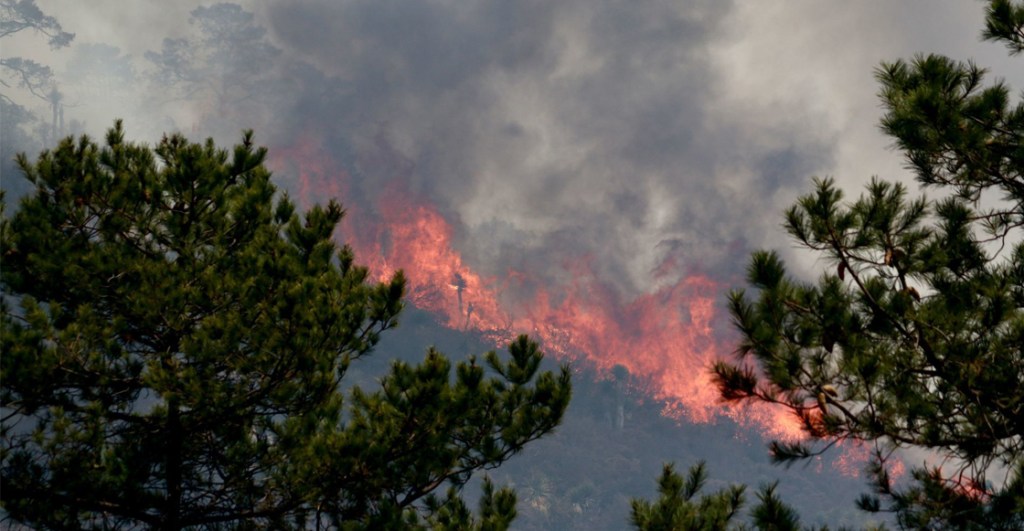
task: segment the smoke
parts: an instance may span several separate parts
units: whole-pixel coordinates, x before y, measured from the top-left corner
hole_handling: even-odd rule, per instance
[[[780,212],[807,186],[811,175],[837,175],[854,195],[871,174],[900,179],[902,162],[876,130],[878,111],[872,72],[879,61],[931,50],[958,56],[1005,55],[975,44],[982,11],[977,5],[945,6],[941,15],[930,6],[871,2],[829,7],[810,1],[780,6],[712,1],[579,1],[553,2],[277,2],[263,13],[276,43],[324,77],[304,83],[298,107],[281,111],[296,131],[313,128],[330,140],[327,149],[351,153],[345,163],[361,175],[354,185],[359,198],[375,196],[383,183],[400,173],[410,193],[426,195],[456,227],[456,244],[473,266],[487,275],[501,275],[509,268],[532,271],[560,282],[558,263],[587,258],[597,276],[628,299],[700,270],[731,281],[745,264],[746,251],[755,246],[789,247],[779,229]],[[357,164],[358,153],[401,158],[401,168]]]
[[[189,16],[200,3],[143,3],[38,1],[78,37],[70,50],[47,50],[27,34],[5,40],[5,55],[33,56],[66,75],[69,112],[95,134],[122,116],[134,134],[153,140],[167,128],[233,142],[241,128],[256,128],[258,137],[273,145],[290,145],[300,133],[320,135],[323,146],[355,176],[348,201],[369,201],[398,173],[410,192],[428,197],[456,227],[456,244],[473,266],[491,276],[511,268],[559,277],[551,265],[587,257],[597,275],[628,299],[678,279],[689,271],[713,272],[725,280],[740,272],[751,246],[788,247],[778,228],[779,214],[815,175],[837,175],[853,193],[868,176],[902,177],[901,162],[875,128],[878,113],[872,71],[879,61],[931,50],[994,65],[997,72],[1012,73],[999,46],[977,44],[982,9],[974,4],[862,2],[831,6],[809,1],[767,5],[759,3],[591,0],[478,2],[336,1],[243,2],[242,8],[278,55],[227,54],[203,73],[213,85],[256,63],[260,72],[242,81],[267,90],[244,102],[183,93],[175,86],[152,82],[157,67],[149,56],[163,52],[166,39],[181,39],[198,48],[200,24]],[[121,76],[113,85],[96,87],[105,68]]]
[[[751,147],[740,124],[719,124],[714,111],[720,81],[710,48],[731,6],[722,2],[579,2],[425,3],[279,3],[267,13],[276,41],[338,81],[338,100],[291,115],[297,127],[315,127],[358,153],[384,145],[410,163],[405,175],[410,192],[427,196],[460,227],[458,244],[477,268],[494,275],[509,267],[555,273],[549,265],[587,256],[598,276],[630,296],[651,288],[653,271],[668,258],[683,266],[714,271],[732,262],[731,249],[744,240],[752,214],[768,213],[771,206],[757,203],[781,185],[799,180],[828,164],[831,148],[818,141]],[[368,194],[389,176],[364,170],[359,187]],[[735,160],[760,167],[757,172],[737,178],[731,171]]]

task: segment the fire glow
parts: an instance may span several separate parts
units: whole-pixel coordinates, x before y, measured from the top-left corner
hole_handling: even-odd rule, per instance
[[[629,301],[622,301],[615,292],[596,278],[586,258],[557,266],[565,268],[572,280],[568,285],[549,288],[532,279],[529,271],[509,271],[500,278],[484,278],[468,266],[453,245],[453,228],[430,202],[410,192],[401,176],[395,176],[378,190],[372,204],[349,201],[352,175],[339,164],[308,135],[290,147],[273,150],[277,171],[299,176],[299,202],[306,205],[339,197],[347,211],[337,238],[353,247],[358,262],[367,266],[375,279],[382,280],[403,269],[407,279],[407,300],[419,308],[433,313],[448,328],[478,332],[499,347],[522,332],[538,338],[546,351],[563,361],[586,362],[607,375],[615,365],[625,366],[651,396],[664,404],[666,415],[698,423],[712,422],[719,414],[756,427],[767,436],[789,440],[802,438],[799,421],[781,409],[760,405],[736,407],[723,404],[708,372],[711,363],[729,353],[730,347],[716,337],[713,326],[720,320],[717,302],[723,287],[705,275],[693,274]],[[511,303],[502,295],[529,293],[528,300]],[[660,268],[653,273],[660,278],[664,272]]]

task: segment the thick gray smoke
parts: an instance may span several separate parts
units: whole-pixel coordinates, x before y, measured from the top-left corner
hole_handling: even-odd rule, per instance
[[[994,65],[997,72],[1008,74],[999,46],[977,44],[982,7],[973,3],[876,1],[825,5],[809,0],[773,4],[708,0],[431,1],[276,1],[231,5],[145,3],[37,1],[78,37],[70,49],[50,51],[37,36],[23,35],[4,43],[4,56],[25,55],[53,65],[66,95],[67,112],[79,129],[98,133],[118,115],[127,118],[129,131],[151,139],[167,128],[232,142],[241,128],[253,127],[261,141],[285,147],[302,134],[313,135],[354,178],[349,202],[370,202],[396,173],[410,192],[429,198],[456,229],[457,245],[468,263],[483,273],[500,275],[510,267],[559,280],[562,263],[586,258],[598,277],[629,298],[695,269],[724,279],[741,271],[750,247],[786,245],[779,227],[780,213],[815,175],[837,175],[852,193],[872,174],[899,178],[900,162],[874,128],[878,115],[872,71],[879,61],[931,50]]]
[[[486,273],[499,274],[508,267],[554,275],[552,264],[587,256],[599,276],[628,296],[692,268],[730,274],[740,271],[748,247],[779,242],[780,211],[816,175],[857,172],[839,177],[853,183],[899,168],[873,128],[878,115],[872,71],[879,60],[933,50],[953,54],[977,41],[981,7],[944,4],[945,13],[923,4],[891,7],[881,2],[820,8],[814,1],[773,8],[711,0],[638,2],[573,0],[556,2],[279,2],[265,12],[275,42],[336,81],[331,99],[290,114],[298,129],[314,124],[356,149],[382,140],[409,162],[409,187],[430,197],[461,231],[459,245],[469,261]],[[363,187],[372,188],[386,175],[363,174]],[[660,277],[651,273],[667,260],[677,268]]]
[[[295,118],[300,128],[312,123],[337,132],[339,140],[357,145],[381,138],[412,163],[410,187],[429,196],[462,228],[461,241],[468,258],[489,273],[508,267],[543,272],[562,261],[587,256],[598,275],[630,293],[650,286],[653,268],[673,254],[681,267],[718,268],[731,259],[730,251],[750,233],[745,226],[774,208],[763,200],[780,187],[797,182],[829,165],[832,148],[821,141],[750,147],[740,124],[718,123],[715,110],[720,79],[711,48],[729,13],[730,4],[716,1],[584,2],[370,2],[279,3],[267,13],[276,41],[338,81],[338,99],[320,108],[306,108]],[[759,170],[741,179],[727,173],[739,162]],[[364,175],[371,187],[378,176]]]

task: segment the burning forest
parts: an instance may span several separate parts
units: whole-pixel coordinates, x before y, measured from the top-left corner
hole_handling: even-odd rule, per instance
[[[434,314],[443,325],[454,330],[477,332],[499,347],[521,333],[534,335],[560,360],[582,363],[607,375],[617,364],[624,367],[641,382],[642,391],[663,402],[665,414],[691,422],[706,423],[721,415],[755,426],[767,436],[791,440],[801,438],[799,421],[784,412],[767,407],[739,408],[724,405],[710,376],[710,365],[731,352],[719,298],[723,289],[721,283],[702,273],[687,274],[653,292],[628,300],[598,278],[591,265],[592,256],[569,258],[550,267],[566,272],[567,283],[554,286],[528,271],[510,269],[501,275],[485,277],[473,270],[454,247],[452,226],[424,196],[417,197],[402,173],[394,174],[380,186],[379,195],[364,203],[344,201],[354,173],[362,173],[361,168],[346,169],[326,147],[307,137],[303,143],[273,150],[278,173],[297,176],[300,201],[307,205],[332,197],[341,197],[349,212],[339,231],[338,240],[349,245],[380,281],[403,269],[409,281],[407,299],[418,308]]]
[[[1019,328],[1019,282],[972,306],[990,313],[963,319],[965,329],[980,321],[1001,325],[934,335],[957,346],[944,355],[929,327],[915,320],[935,306],[959,261],[937,273],[923,270],[951,247],[909,258],[948,225],[910,232],[956,208],[928,198],[918,212],[900,200],[926,188],[957,183],[966,221],[993,229],[991,238],[963,241],[993,272],[1011,261],[1021,225],[1019,127],[1010,108],[964,120],[955,148],[914,145],[939,133],[913,135],[897,94],[921,81],[911,74],[968,67],[941,60],[941,54],[979,59],[1008,76],[997,88],[1024,85],[1018,64],[973,39],[956,40],[969,20],[1019,53],[1019,39],[982,20],[1003,8],[876,2],[823,6],[811,1],[775,6],[696,1],[424,2],[286,1],[123,6],[115,0],[0,0],[2,134],[0,145],[6,212],[37,192],[19,174],[13,154],[53,149],[65,135],[103,138],[103,129],[120,117],[135,140],[155,146],[174,133],[228,147],[252,130],[278,190],[302,211],[337,200],[346,211],[330,239],[350,248],[373,282],[385,283],[401,270],[412,324],[394,334],[501,350],[527,333],[553,361],[570,366],[576,392],[560,432],[537,442],[495,476],[517,487],[525,528],[619,528],[633,500],[648,494],[660,461],[711,461],[729,481],[775,483],[814,524],[893,522],[819,507],[853,495],[869,476],[876,493],[897,497],[880,482],[931,481],[982,512],[1011,481],[1021,453],[1019,421],[1001,419],[1008,399],[971,388],[985,374],[1016,375],[1020,354],[1006,338]],[[940,384],[906,375],[943,374],[943,361],[984,343],[997,346],[955,366],[979,403],[941,416],[945,401],[920,406]],[[892,189],[872,180],[868,190],[904,223],[878,229],[877,247],[864,250],[878,216],[861,215],[868,203],[836,200],[844,189],[854,196],[872,174],[895,180]],[[1004,179],[978,184],[957,181],[973,159],[932,167],[972,148],[991,150]],[[783,471],[769,466],[765,442],[776,441],[775,460],[790,450],[813,466]],[[974,442],[951,449],[934,442],[995,418]],[[961,102],[977,95],[982,72],[969,73],[957,87]],[[811,218],[848,213],[825,237]],[[825,298],[848,289],[866,294],[848,307]],[[449,480],[457,489],[488,489],[467,474]],[[771,359],[767,344],[792,346],[788,360]],[[799,454],[810,433],[828,452]],[[842,357],[860,348],[884,363]],[[1005,187],[1010,200],[1001,202],[983,186]],[[908,57],[928,53],[906,63],[876,64],[880,58]],[[757,319],[776,323],[776,335],[756,329]],[[1007,350],[1007,367],[983,366]],[[754,278],[745,298],[728,294]],[[818,196],[801,196],[815,175]],[[1007,100],[989,93],[978,105]],[[719,362],[738,363],[731,374]]]

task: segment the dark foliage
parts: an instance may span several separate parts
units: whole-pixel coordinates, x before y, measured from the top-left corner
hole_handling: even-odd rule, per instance
[[[881,128],[895,140],[919,182],[939,193],[939,199],[909,198],[903,185],[873,178],[860,199],[849,204],[831,179],[815,180],[815,190],[786,212],[785,227],[799,245],[814,252],[831,267],[813,285],[790,278],[775,252],[756,252],[747,273],[756,296],[735,290],[728,299],[733,319],[742,336],[739,364],[719,363],[714,372],[726,400],[754,400],[785,405],[800,419],[809,437],[820,445],[774,443],[773,457],[783,463],[818,455],[839,440],[852,439],[874,443],[876,451],[871,471],[874,492],[860,500],[863,509],[894,511],[901,525],[909,528],[1018,529],[1024,524],[1024,286],[1024,103],[1013,101],[1004,83],[984,84],[984,69],[932,54],[882,65],[877,72],[885,114]],[[1014,2],[992,1],[984,37],[1002,41],[1015,53],[1020,52],[1024,6]],[[945,463],[944,469],[916,469],[909,486],[897,488],[887,473],[886,460],[899,447],[925,448],[937,453]],[[1000,470],[1009,470],[1005,482],[998,478]]]
[[[403,526],[505,527],[515,515],[515,493],[485,484],[479,514],[472,515],[459,494],[473,472],[497,466],[558,425],[570,397],[569,374],[539,371],[542,354],[525,336],[510,344],[508,359],[493,353],[454,365],[433,349],[419,365],[396,361],[373,392],[342,384],[350,364],[370,353],[384,331],[396,325],[404,284],[401,273],[385,283],[370,283],[367,270],[354,264],[352,252],[333,243],[333,232],[344,212],[335,202],[298,215],[288,197],[278,198],[263,163],[266,151],[253,146],[250,133],[230,152],[171,135],[152,148],[127,142],[118,123],[101,147],[85,137],[65,140],[31,164],[23,155],[18,163],[36,189],[2,225],[2,431],[3,507],[9,520],[43,528],[324,527]]]

